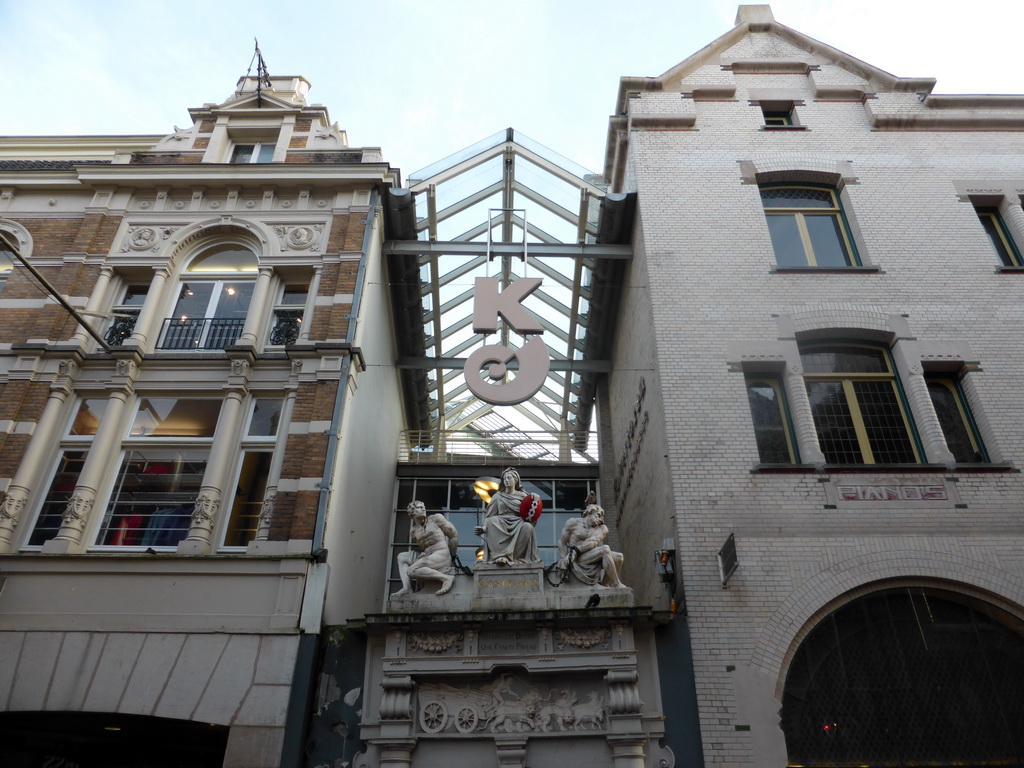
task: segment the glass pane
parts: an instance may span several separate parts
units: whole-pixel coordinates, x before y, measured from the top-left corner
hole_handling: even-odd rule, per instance
[[[477,510],[482,509],[483,501],[479,495],[475,492],[473,482],[465,480],[452,480],[450,508],[454,510],[458,509],[469,510]]]
[[[256,162],[261,163],[268,163],[272,161],[275,150],[275,145],[270,143],[264,143],[259,145],[259,149]]]
[[[131,436],[148,437],[213,437],[222,401],[209,399],[144,398],[140,402],[131,430]]]
[[[399,510],[404,512],[408,504],[413,500],[415,480],[401,480],[399,483],[399,488],[397,504]]]
[[[749,384],[747,388],[748,396],[760,461],[767,463],[788,463],[792,461],[788,444],[780,399],[777,390],[768,383],[758,382]]]
[[[217,318],[238,320],[244,323],[255,284],[251,281],[236,281],[230,282],[218,283],[219,293],[217,304],[213,317]]]
[[[250,163],[253,153],[255,149],[255,145],[236,145],[233,150],[231,161],[232,164],[245,164]]]
[[[841,382],[807,381],[807,389],[821,449],[828,463],[847,464],[862,464],[864,460],[857,437],[852,418]]]
[[[255,538],[258,527],[259,517],[264,499],[272,457],[272,453],[267,451],[261,452],[246,451],[243,455],[243,459],[224,542],[224,546],[245,546]]]
[[[107,400],[101,398],[91,399],[82,400],[69,432],[70,435],[95,435],[107,404]]]
[[[248,436],[276,436],[283,405],[283,401],[279,399],[256,398],[248,432]]]
[[[875,463],[913,463],[917,461],[909,435],[906,422],[902,414],[895,389],[891,381],[854,381],[853,385]]]
[[[867,347],[836,347],[814,348],[801,353],[801,361],[807,373],[889,373],[888,363],[884,350]]]
[[[958,404],[958,398],[952,388],[945,383],[937,381],[930,381],[927,386],[948,447],[957,462],[984,462],[984,457],[975,447],[968,427]]]
[[[457,531],[460,545],[460,550],[464,547],[468,547],[474,550],[482,543],[480,537],[474,533],[474,527],[481,524],[481,514],[474,512],[457,512],[446,515]],[[468,562],[460,552],[460,557],[465,565],[471,565],[476,556],[472,556]]]
[[[97,544],[124,546],[174,546],[187,536],[196,499],[199,494],[208,459],[208,450],[141,449],[127,451],[118,474],[110,503],[97,540]]]
[[[285,286],[282,297],[281,305],[293,305],[304,306],[306,302],[308,294],[308,288],[305,286]]]
[[[998,255],[1002,264],[1006,266],[1014,266],[1014,260],[1004,240],[996,215],[992,212],[979,212],[979,217],[987,235],[988,235],[994,249]]]
[[[250,250],[236,245],[222,245],[209,248],[193,260],[188,267],[188,272],[255,272],[258,268],[256,255]]]
[[[555,498],[554,507],[557,509],[582,511],[585,507],[590,489],[588,481],[582,480],[556,480],[555,485]],[[570,518],[578,515],[569,515]]]
[[[194,318],[202,318],[206,316],[215,284],[210,282],[198,282],[183,284],[172,316],[182,321]]]
[[[121,302],[120,306],[142,306],[148,294],[149,285],[129,285],[126,289],[125,294]]]
[[[63,451],[56,472],[48,490],[43,505],[28,543],[30,545],[40,545],[56,535],[60,527],[62,514],[73,493],[86,458],[86,451]]]
[[[428,512],[432,513],[448,509],[448,480],[427,480],[421,479],[416,481],[415,499],[423,502]]]
[[[795,215],[770,215],[766,217],[776,259],[778,265],[783,267],[800,266],[809,266]]]
[[[850,255],[844,239],[840,221],[837,215],[825,216],[816,216],[808,215],[803,218],[810,237],[816,265],[822,267],[842,267],[851,265]]]
[[[762,201],[765,208],[836,208],[831,190],[822,189],[784,187],[770,187],[760,189]]]

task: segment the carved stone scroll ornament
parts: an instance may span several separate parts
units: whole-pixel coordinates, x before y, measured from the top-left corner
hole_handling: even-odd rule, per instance
[[[412,715],[413,682],[411,676],[386,676],[381,684],[384,690],[380,706],[380,719],[385,720],[410,720]]]
[[[605,678],[609,692],[609,713],[614,714],[633,714],[640,713],[643,706],[637,685],[638,675],[635,670],[610,670]]]

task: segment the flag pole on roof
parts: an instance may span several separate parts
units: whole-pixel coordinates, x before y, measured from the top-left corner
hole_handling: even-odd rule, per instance
[[[266,64],[258,45],[258,39],[254,38],[255,46],[254,54],[247,71],[246,77],[249,77],[252,69],[253,63],[256,63],[257,68],[256,85],[257,107],[262,107],[262,88],[272,89],[270,77]]]

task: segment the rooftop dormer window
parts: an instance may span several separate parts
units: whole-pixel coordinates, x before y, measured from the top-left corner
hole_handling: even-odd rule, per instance
[[[230,164],[268,163],[272,161],[275,148],[275,142],[257,142],[248,144],[235,144],[232,150]]]

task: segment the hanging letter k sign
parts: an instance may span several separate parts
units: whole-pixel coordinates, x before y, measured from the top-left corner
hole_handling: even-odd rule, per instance
[[[474,395],[486,402],[497,405],[514,405],[530,399],[541,389],[549,369],[549,360],[546,346],[538,335],[532,335],[519,350],[499,345],[486,345],[473,352],[466,361],[465,374],[467,386]],[[522,334],[542,334],[543,329],[539,321],[520,303],[543,283],[540,278],[520,278],[509,285],[504,291],[500,291],[498,278],[478,277],[475,284],[473,324],[474,333],[496,333],[498,313],[515,330]],[[515,378],[507,381],[506,376],[513,369]],[[519,366],[514,369],[508,365],[515,359]],[[480,374],[486,369],[486,377]]]

